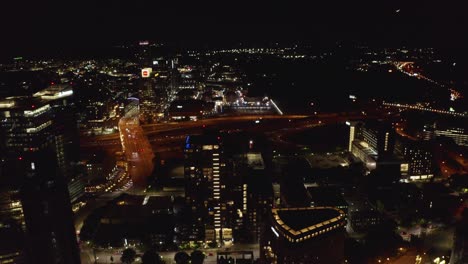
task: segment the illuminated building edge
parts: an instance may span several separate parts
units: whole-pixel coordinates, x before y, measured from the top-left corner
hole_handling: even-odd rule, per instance
[[[272,209],[273,223],[272,230],[278,238],[279,234],[287,240],[292,243],[297,243],[302,242],[307,240],[329,232],[336,229],[343,227],[346,225],[345,213],[341,210],[334,207],[306,207],[302,208],[290,208]],[[292,228],[283,222],[278,214],[279,211],[288,211],[317,210],[324,210],[322,209],[331,210],[335,210],[339,214],[338,216],[322,222],[303,228],[300,230],[296,230]]]

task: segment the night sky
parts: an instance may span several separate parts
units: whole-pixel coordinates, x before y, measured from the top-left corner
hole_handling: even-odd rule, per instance
[[[305,40],[324,44],[335,41],[357,41],[380,46],[462,47],[468,44],[466,8],[462,2],[451,4],[447,1],[416,1],[372,1],[307,1],[308,3],[293,3],[293,1],[277,1],[249,3],[234,1],[164,1],[150,1],[146,0],[124,1],[97,0],[93,1],[8,1],[0,3],[0,19],[2,31],[2,48],[0,52],[1,56],[12,56],[25,53],[55,52],[59,50],[80,52],[92,47],[110,45],[125,41],[148,39],[159,41],[175,41],[185,43],[219,43],[245,41],[286,41]]]

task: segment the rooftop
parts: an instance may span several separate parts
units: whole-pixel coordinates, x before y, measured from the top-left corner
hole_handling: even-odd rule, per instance
[[[301,208],[290,208],[272,209],[274,224],[280,233],[290,242],[300,242],[306,239],[320,235],[344,226],[346,222],[344,212],[339,209],[332,207],[305,207]]]
[[[32,109],[43,106],[52,101],[58,99],[64,98],[72,95],[73,91],[71,87],[67,85],[54,85],[28,96],[18,96],[2,98],[0,100],[0,109]]]
[[[191,135],[186,137],[186,146],[187,144],[196,145],[205,145],[214,144],[218,145],[220,143],[221,137],[220,137],[216,135],[206,134],[202,134],[204,135]]]
[[[278,210],[278,215],[281,220],[290,227],[295,230],[300,230],[323,222],[339,216],[340,212],[336,210],[329,208],[331,209],[324,209],[312,210],[308,209],[298,210]]]
[[[314,204],[320,206],[346,206],[348,205],[342,194],[337,189],[330,187],[308,187],[307,190],[311,197]]]

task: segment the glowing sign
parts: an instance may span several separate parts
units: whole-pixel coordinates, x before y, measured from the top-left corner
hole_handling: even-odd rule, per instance
[[[151,68],[143,68],[141,71],[141,76],[144,78],[149,78],[151,74],[152,70]]]

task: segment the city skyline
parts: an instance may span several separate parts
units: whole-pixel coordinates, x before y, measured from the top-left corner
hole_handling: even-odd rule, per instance
[[[9,2],[2,5],[0,18],[6,37],[0,50],[0,263],[35,264],[92,263],[195,264],[460,264],[468,262],[468,78],[468,39],[464,33],[468,21],[461,4],[392,2],[248,3],[235,2],[215,3],[203,2],[103,1],[67,3],[51,1],[32,4]]]

